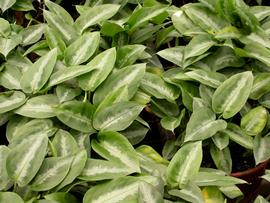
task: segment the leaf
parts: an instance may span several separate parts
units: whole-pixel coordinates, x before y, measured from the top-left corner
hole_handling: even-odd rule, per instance
[[[31,190],[36,191],[44,191],[49,190],[58,185],[64,178],[67,174],[68,173],[71,162],[72,159],[68,156],[66,157],[53,157],[45,158],[43,162],[41,167],[33,180],[31,184]]]
[[[51,74],[56,63],[57,55],[57,50],[53,49],[45,55],[38,59],[27,71],[23,73],[21,80],[21,86],[24,92],[29,93],[37,93],[45,84],[49,78]]]
[[[103,52],[98,55],[87,64],[89,67],[93,67],[94,71],[91,72],[83,75],[78,78],[79,84],[80,87],[85,91],[94,91],[108,76],[112,70],[114,66],[116,58],[116,51],[114,47]]]
[[[7,39],[7,38],[0,37],[0,53],[5,57],[7,57],[10,52],[18,45],[20,44],[21,40],[21,38],[17,36],[13,36],[11,39]]]
[[[0,112],[1,114],[12,110],[17,108],[22,105],[25,101],[26,100],[25,96],[22,92],[18,91],[7,91],[9,92],[4,92],[0,93]]]
[[[224,197],[220,191],[217,187],[205,187],[202,189],[202,193],[203,197],[205,203],[211,203],[213,202],[218,203],[222,203],[226,202],[225,198]]]
[[[169,101],[173,101],[179,97],[180,93],[179,89],[176,87],[172,85],[165,82],[162,78],[157,75],[150,73],[145,73],[145,74],[141,82],[141,88],[148,93],[159,99],[165,99]]]
[[[21,89],[20,81],[22,74],[18,67],[9,65],[10,64],[6,64],[4,69],[1,73],[0,71],[0,84],[6,88],[10,89],[14,89],[18,90]]]
[[[189,77],[201,83],[202,84],[207,85],[211,87],[216,88],[221,85],[221,83],[227,78],[224,75],[216,72],[214,72],[203,70],[195,70],[191,71],[184,73]]]
[[[228,176],[226,176],[222,174],[218,174],[211,172],[200,172],[195,175],[193,179],[193,180],[197,186],[201,187],[204,186],[220,186],[222,187],[227,186],[231,186],[237,184],[243,184],[247,182],[245,181],[234,177]]]
[[[270,156],[269,143],[270,137],[268,134],[263,137],[260,135],[256,135],[255,139],[254,140],[254,147],[253,152],[256,164],[257,165],[262,162],[268,160]]]
[[[174,186],[178,185],[180,189],[181,188],[184,188],[190,179],[198,173],[202,160],[202,144],[201,140],[196,142],[192,142],[184,144],[177,152],[171,160],[167,169],[167,181],[169,185]]]
[[[122,134],[127,138],[132,145],[135,145],[141,142],[145,137],[149,129],[135,120],[128,128],[123,131],[119,132]]]
[[[264,19],[270,15],[270,11],[269,7],[261,6],[253,6],[249,8],[251,9],[250,10],[256,18],[260,21],[264,20]]]
[[[13,10],[20,11],[28,11],[35,10],[31,1],[23,0],[16,0],[16,2],[12,7]]]
[[[162,150],[162,157],[163,157],[168,160],[169,160],[174,156],[178,149],[178,146],[176,146],[176,140],[172,139],[170,140],[168,140],[166,141]]]
[[[251,72],[250,71],[246,71],[246,72],[239,73],[232,76],[223,82],[216,90],[213,96],[212,101],[212,107],[216,114],[222,114],[223,118],[228,119],[226,118],[230,118],[233,116],[238,112],[239,112],[246,102],[250,94],[253,82],[253,77]]]
[[[20,203],[24,203],[23,199],[17,194],[13,192],[0,192],[0,202],[5,202]]]
[[[203,34],[204,32],[199,26],[192,22],[190,18],[188,17],[184,11],[185,10],[181,10],[183,9],[176,11],[172,16],[172,21],[174,26],[177,31],[184,35],[188,36],[192,36],[195,34]]]
[[[226,172],[227,174],[231,173],[232,169],[232,160],[230,152],[230,149],[227,147],[221,150],[216,147],[215,145],[211,145],[210,149],[210,153],[213,160],[217,168],[221,170]]]
[[[110,203],[123,203],[128,201],[129,202],[136,202],[138,197],[138,182],[137,182],[135,177],[131,177],[127,176],[128,177],[124,177],[113,180],[104,184],[97,185],[89,189],[85,194],[83,199],[83,203],[94,202],[99,203],[106,202],[110,201]]]
[[[184,46],[178,46],[170,48],[169,48],[162,50],[158,52],[157,51],[157,56],[158,55],[163,58],[181,67],[183,67],[184,48]]]
[[[70,184],[80,175],[84,168],[87,160],[87,151],[84,149],[80,149],[82,150],[78,150],[72,157],[72,161],[67,174],[63,180],[57,187],[56,189],[58,190],[67,185]],[[89,144],[90,146],[90,143]]]
[[[94,110],[94,108],[90,103],[78,101],[76,100],[72,100],[59,105],[58,106],[54,108],[54,112],[59,120],[65,124],[66,125],[76,130],[83,132],[89,133],[93,133],[94,131],[93,127],[92,126],[92,117]]]
[[[66,48],[66,44],[65,43],[61,37],[61,36],[57,31],[53,29],[48,26],[47,26],[45,30],[45,35],[46,41],[50,49],[58,48],[57,49],[57,53],[62,57],[63,54]]]
[[[182,120],[185,115],[185,109],[183,109],[178,117],[174,118],[176,117],[166,117],[162,118],[160,122],[161,126],[167,130],[169,130],[173,132],[180,124]]]
[[[74,65],[78,65],[83,63],[87,61],[95,52],[99,44],[100,35],[99,32],[94,32],[90,33],[86,33],[82,35],[66,48],[64,55],[65,57],[65,63],[69,66]]]
[[[44,2],[47,7],[48,7],[51,12],[55,14],[62,20],[67,24],[72,25],[74,23],[73,19],[69,13],[63,8],[56,3],[53,2],[49,0],[45,0]]]
[[[7,147],[2,145],[0,147],[0,179],[0,190],[3,191],[8,190],[12,185],[12,183],[8,175],[6,167],[6,160],[8,155],[10,151],[11,150]],[[1,202],[1,197],[0,200]]]
[[[192,57],[198,56],[203,54],[210,48],[214,45],[215,45],[215,42],[207,35],[199,35],[194,37],[193,37],[189,44],[185,46],[184,51],[184,60],[186,60]]]
[[[126,129],[136,118],[145,106],[138,104],[134,102],[119,102],[100,110],[99,112],[95,113],[95,115],[93,121],[93,127],[98,130],[105,131],[120,131]]]
[[[136,45],[127,45],[120,47],[117,51],[117,56],[116,67],[121,68],[126,66],[131,65],[141,56],[143,52],[146,47],[142,45],[138,45],[134,44]]]
[[[206,107],[202,107],[202,108],[197,110],[193,112],[187,125],[186,131],[185,142],[197,140],[203,140],[208,138],[216,134],[218,131],[226,129],[227,125],[225,121],[220,119],[216,120],[216,116],[215,115],[210,109]]]
[[[78,146],[76,141],[70,133],[64,130],[60,129],[59,129],[55,135],[52,142],[54,149],[53,154],[54,152],[54,156],[60,156],[60,157],[73,155],[77,150],[78,152]]]
[[[183,189],[179,190],[173,189],[174,190],[169,190],[168,192],[170,195],[178,197],[187,201],[190,202],[204,203],[204,201],[201,192],[200,188],[193,183],[191,182],[189,182]]]
[[[105,4],[101,5],[95,6],[91,8],[87,8],[87,10],[79,17],[77,19],[74,24],[79,33],[81,33],[86,29],[91,26],[101,22],[108,19],[112,17],[116,14],[120,7],[120,5],[110,4]]]
[[[269,98],[270,94],[270,93],[268,93],[264,95],[258,100],[261,105],[269,109],[270,107],[270,96]]]
[[[109,76],[97,89],[93,97],[93,103],[96,104],[100,104],[103,99],[111,92],[116,91],[120,88],[124,86],[127,86],[128,90],[128,98],[130,99],[134,95],[138,88],[141,80],[145,73],[146,64],[137,64],[135,65],[128,66],[126,67],[118,70]]]
[[[146,145],[140,145],[140,146],[136,148],[136,151],[141,154],[142,154],[146,157],[147,157],[157,163],[161,164],[168,165],[169,162],[166,160],[157,152],[150,146]]]
[[[124,26],[122,24],[124,23],[120,20],[118,21],[108,20],[103,23],[100,31],[104,36],[108,36],[113,37],[119,33],[123,31],[124,31]]]
[[[48,95],[44,95],[33,97],[26,101],[26,103],[19,108],[15,110],[15,113],[20,115],[29,117],[34,118],[45,118],[54,117],[55,115],[54,110],[53,112],[53,107],[58,104],[58,99],[55,95],[51,94],[46,94]]]
[[[26,185],[34,178],[40,167],[44,158],[47,153],[48,138],[45,134],[41,134],[38,136],[34,135],[22,140],[17,146],[11,150],[7,157],[6,166],[9,177],[21,187]]]
[[[76,77],[84,74],[94,70],[95,67],[90,66],[86,65],[80,65],[71,67],[67,68],[64,68],[59,70],[52,74],[48,82],[46,87],[50,87],[64,82],[68,80],[72,79]]]
[[[4,0],[0,2],[0,7],[3,13],[8,9],[13,6],[16,2],[16,0]]]
[[[61,103],[72,100],[73,99],[79,95],[81,94],[82,90],[78,88],[74,88],[63,85],[57,85],[56,90],[56,94],[58,98],[59,102],[60,103]]]
[[[251,90],[250,96],[249,97],[254,100],[257,100],[265,94],[270,91],[270,84],[269,86],[270,80],[270,73],[258,73],[254,78],[253,86]]]
[[[151,25],[146,26],[143,28],[139,30],[136,30],[133,34],[132,32],[131,39],[131,43],[133,44],[137,44],[141,43],[141,44],[150,39],[151,39],[154,34],[158,31],[159,31],[162,26],[162,24],[158,25],[154,25],[156,26],[149,24]]]
[[[0,36],[5,37],[5,38],[9,36],[11,32],[11,27],[8,21],[3,18],[0,18],[0,27],[1,25],[0,32]],[[0,7],[1,9],[1,4]]]
[[[215,146],[220,150],[222,150],[228,146],[229,144],[229,135],[223,131],[218,131],[215,135],[211,137],[213,142],[214,142]],[[228,125],[227,126],[228,128]]]
[[[13,120],[12,118],[8,124],[8,128],[6,134],[6,136],[9,142],[10,142],[9,147],[11,148],[15,147],[18,142],[19,144],[21,140],[26,139],[31,136],[38,136],[42,134],[48,137],[51,137],[55,133],[57,129],[53,126],[53,122],[51,120],[47,119],[34,119],[30,120],[23,116],[21,120],[18,120],[18,116],[16,116]]]
[[[161,118],[169,116],[170,117],[177,117],[179,114],[179,109],[178,105],[175,101],[173,102],[168,102],[167,100],[163,100],[157,99],[152,98],[151,101],[151,109],[157,116]]]
[[[236,186],[226,186],[224,187],[220,187],[219,190],[224,194],[231,199],[235,199],[235,198],[243,195],[243,194],[240,189]]]
[[[255,199],[254,203],[267,203],[269,202],[260,195]]]
[[[78,201],[76,197],[69,193],[63,192],[58,192],[54,193],[48,194],[44,196],[46,200],[56,201],[58,203],[78,203]]]
[[[137,28],[141,26],[146,22],[161,14],[166,11],[167,6],[153,6],[151,7],[142,7],[134,11],[130,16],[127,22],[127,23],[129,27],[129,32],[132,32]]]
[[[92,140],[91,145],[96,152],[100,155],[105,158],[109,161],[113,162],[127,168],[130,172],[131,173],[136,172],[140,172],[140,169],[139,160],[135,151],[131,144],[128,141],[124,136],[119,133],[115,132],[100,132],[97,137],[97,141],[96,139]]]
[[[153,185],[142,180],[139,185],[138,197],[138,201],[140,202],[147,203],[160,203],[164,202],[163,200],[163,196],[160,192],[160,191],[156,189]]]
[[[241,128],[249,135],[256,135],[262,132],[267,123],[268,119],[268,112],[265,108],[261,106],[257,106],[257,107],[252,109],[246,114],[241,118]]]
[[[235,124],[231,123],[228,123],[227,128],[221,132],[229,135],[230,139],[242,146],[248,149],[253,149],[253,139],[252,137],[247,135],[240,127]]]
[[[45,30],[46,26],[45,24],[36,24],[38,25],[33,25],[28,27],[24,29],[20,32],[20,35],[22,35],[22,46],[25,46],[36,43],[42,36]]]
[[[44,10],[43,11],[44,17],[46,20],[50,28],[51,27],[54,31],[55,29],[55,32],[59,33],[64,41],[64,42],[68,43],[77,36],[75,29],[71,25],[64,23],[66,22],[56,14],[55,13]]]
[[[97,181],[110,179],[114,179],[120,177],[125,176],[131,173],[130,170],[125,167],[121,164],[104,160],[94,159],[88,159],[84,169],[78,178],[82,180],[91,181]]]

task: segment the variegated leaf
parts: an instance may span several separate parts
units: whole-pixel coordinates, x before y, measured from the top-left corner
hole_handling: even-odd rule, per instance
[[[20,115],[29,117],[34,118],[45,118],[54,117],[55,115],[53,108],[55,106],[59,104],[58,99],[55,95],[51,94],[46,94],[48,95],[44,95],[33,97],[26,101],[26,103],[19,108],[15,110],[15,113]]]
[[[12,183],[8,175],[6,167],[6,160],[8,155],[10,151],[11,150],[7,147],[2,145],[0,147],[0,191],[7,190],[12,186]],[[1,197],[0,200],[1,202]]]
[[[16,0],[2,0],[0,3],[0,7],[2,11],[3,12],[4,12],[11,7],[16,3]]]
[[[25,94],[19,91],[10,91],[6,92],[0,93],[0,113],[4,113],[12,110],[17,108],[25,103],[26,98]]]
[[[26,46],[37,42],[42,36],[45,30],[46,26],[45,24],[36,24],[38,25],[33,25],[28,27],[25,29],[23,29],[20,33],[22,36],[22,46]]]
[[[49,78],[52,72],[56,62],[57,56],[57,49],[53,49],[45,55],[38,59],[27,71],[23,73],[21,80],[21,86],[24,92],[29,93],[37,93],[45,84]]]
[[[38,136],[34,135],[22,140],[17,146],[11,150],[7,157],[6,166],[9,177],[17,184],[21,187],[26,185],[34,178],[40,167],[47,152],[48,138],[45,134],[41,134]]]
[[[17,89],[17,90],[21,89],[20,81],[22,74],[18,67],[9,65],[10,64],[6,64],[4,69],[0,74],[0,85],[4,86],[5,88],[12,89]]]

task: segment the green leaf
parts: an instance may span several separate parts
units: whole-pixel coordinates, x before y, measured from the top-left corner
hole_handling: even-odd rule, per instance
[[[48,138],[45,134],[41,134],[38,136],[34,135],[22,140],[16,147],[11,150],[7,157],[6,166],[9,177],[21,187],[26,185],[34,178],[40,167],[47,152]]]
[[[104,160],[94,159],[88,159],[86,163],[85,167],[82,172],[78,178],[79,179],[89,181],[97,181],[111,179],[119,178],[120,177],[125,176],[131,173],[130,170],[121,164]]]
[[[254,78],[253,86],[251,90],[250,97],[251,99],[256,100],[257,100],[270,90],[270,73],[258,73]]]
[[[117,56],[116,67],[118,68],[122,68],[126,66],[131,65],[141,56],[146,47],[142,45],[127,45],[120,47],[117,51]]]
[[[128,97],[129,99],[133,97],[139,86],[141,80],[145,73],[146,64],[136,64],[134,65],[128,66],[124,68],[118,70],[109,76],[97,89],[95,93],[93,98],[93,102],[94,104],[98,104],[111,92],[116,91],[120,88],[124,86],[127,86],[128,90]]]
[[[63,192],[58,192],[54,193],[48,194],[44,196],[46,200],[56,201],[58,203],[78,203],[78,201],[76,197],[69,193]]]
[[[236,186],[232,185],[234,186],[228,186],[220,187],[219,190],[224,194],[231,199],[235,199],[235,198],[243,195],[243,194],[240,189]]]
[[[163,100],[157,99],[152,98],[151,101],[151,109],[157,116],[162,118],[165,117],[169,116],[170,117],[177,117],[179,114],[179,109],[178,105],[175,101],[173,102],[168,102],[167,100]]]
[[[103,52],[98,55],[87,64],[89,67],[93,67],[94,71],[91,72],[83,75],[78,78],[79,84],[80,87],[85,91],[94,91],[108,76],[112,70],[114,66],[116,58],[116,51],[114,47]]]
[[[140,172],[140,168],[139,161],[138,157],[134,149],[127,139],[122,135],[120,133],[114,132],[100,132],[97,137],[97,141],[96,139],[92,140],[91,144],[94,150],[100,155],[110,161],[127,168],[130,172],[131,173],[136,172]]]
[[[0,36],[5,37],[5,38],[9,36],[11,32],[11,27],[8,21],[3,18],[0,18]],[[0,6],[1,8],[1,4]]]
[[[255,200],[254,203],[268,203],[268,202],[263,196],[259,195]]]
[[[103,23],[100,31],[104,36],[108,36],[113,37],[118,33],[124,31],[124,28],[122,24],[121,20],[117,22],[117,21],[108,20]]]
[[[120,5],[112,4],[104,4],[102,5],[98,5],[91,8],[88,7],[86,11],[79,17],[77,19],[74,24],[79,33],[81,33],[86,29],[91,26],[101,22],[108,19],[112,17],[116,14],[120,7]]]
[[[213,142],[214,142],[215,146],[220,150],[222,150],[228,146],[229,144],[229,135],[223,131],[221,131],[217,132],[214,136],[211,137]]]
[[[168,165],[169,162],[166,160],[157,152],[150,146],[146,145],[141,145],[135,149],[139,153],[144,155],[144,157],[146,157],[150,159],[156,163],[167,165]]]
[[[268,112],[264,107],[260,106],[257,107],[252,109],[246,114],[241,118],[241,128],[249,135],[256,135],[262,132],[267,123],[268,119]]]
[[[269,109],[270,107],[270,92],[264,95],[259,99],[259,103],[265,107]]]
[[[221,170],[226,172],[227,174],[231,173],[232,167],[232,160],[230,152],[230,149],[227,147],[221,150],[216,147],[216,146],[212,144],[210,148],[210,153],[213,160],[217,168]]]
[[[83,203],[94,202],[99,203],[106,202],[110,201],[110,203],[118,203],[133,202],[137,202],[138,198],[138,183],[135,177],[131,177],[127,176],[128,177],[124,177],[116,179],[106,183],[97,185],[89,189],[85,194],[83,199]]]
[[[213,186],[209,187],[205,187],[202,189],[202,193],[203,197],[205,203],[211,203],[213,202],[218,203],[222,203],[226,202],[225,198],[224,197],[220,191],[217,187],[212,187]]]
[[[0,84],[6,88],[11,89],[17,89],[17,90],[21,89],[20,81],[22,74],[18,67],[9,65],[10,64],[5,64],[5,67],[3,71],[1,72],[0,73]]]
[[[148,21],[161,14],[166,11],[167,6],[153,6],[151,7],[142,7],[134,11],[129,18],[127,22],[127,23],[129,27],[129,31],[132,32],[137,28],[141,26]]]
[[[44,2],[47,7],[48,7],[51,12],[55,14],[62,20],[67,24],[72,25],[74,22],[72,17],[64,8],[53,2],[49,0],[45,0]]]
[[[49,190],[56,186],[64,179],[67,174],[68,173],[72,158],[68,156],[66,157],[53,157],[45,158],[38,172],[33,180],[31,184],[31,190],[36,191],[44,191]]]
[[[134,102],[119,102],[100,110],[99,112],[95,113],[95,115],[93,121],[93,125],[95,129],[105,131],[120,131],[126,129],[137,117],[145,106],[138,104]]]
[[[203,54],[212,47],[216,43],[209,37],[211,36],[205,35],[199,35],[194,37],[193,37],[189,44],[185,46],[184,51],[184,60],[186,60],[192,57],[199,56]]]
[[[200,172],[195,175],[193,179],[193,180],[197,186],[201,187],[202,186],[222,186],[220,187],[227,186],[231,186],[237,184],[243,184],[247,182],[245,181],[234,177],[228,176],[226,176],[222,174],[218,174],[211,172]]]
[[[90,33],[86,33],[82,35],[78,38],[71,44],[67,47],[64,54],[65,56],[65,63],[69,66],[74,65],[78,65],[83,63],[87,61],[95,52],[99,44],[100,35],[99,32],[94,32]]]
[[[202,84],[207,85],[211,87],[216,88],[221,85],[221,83],[227,78],[224,75],[216,72],[213,72],[205,70],[195,70],[191,71],[184,73],[189,77],[201,83]]]
[[[54,117],[55,115],[54,110],[53,112],[53,107],[58,104],[58,99],[55,95],[51,94],[46,94],[48,95],[44,95],[33,97],[26,101],[26,103],[19,108],[15,110],[15,113],[21,115],[28,117],[35,118],[45,118]]]
[[[78,146],[76,141],[70,133],[64,130],[60,129],[59,129],[55,135],[52,142],[54,149],[53,154],[54,152],[54,156],[65,156],[72,155],[76,152],[78,151]]]
[[[79,131],[88,133],[92,133],[95,131],[92,126],[92,116],[94,111],[94,107],[90,103],[73,100],[64,103],[54,108],[54,111],[58,119],[66,125],[74,129]]]
[[[48,25],[45,30],[45,35],[46,41],[50,49],[58,48],[57,49],[57,51],[58,55],[62,56],[66,48],[66,44],[65,43],[61,37],[61,36],[56,30],[51,28]]]
[[[56,14],[55,13],[44,10],[43,11],[44,17],[46,20],[49,26],[50,27],[58,33],[61,35],[62,39],[67,43],[68,43],[77,36],[75,29],[71,26],[73,25],[66,24],[65,21]]]
[[[226,80],[218,87],[213,96],[212,101],[212,107],[216,114],[222,114],[222,115],[225,119],[230,118],[236,114],[238,112],[239,112],[246,102],[250,94],[253,82],[253,76],[251,72],[250,71],[246,71],[246,72],[239,73],[232,76]]]
[[[260,21],[261,21],[267,17],[270,16],[270,8],[266,6],[254,6],[250,7],[250,10],[256,18]]]
[[[6,160],[8,155],[10,151],[11,150],[7,147],[2,145],[0,147],[0,189],[1,191],[9,189],[12,185],[12,183],[8,175],[6,167]],[[1,197],[0,200],[1,202]]]
[[[174,118],[176,117],[165,117],[161,119],[160,123],[162,127],[173,132],[175,128],[176,129],[179,126],[185,114],[185,109],[183,109],[178,117]]]
[[[204,203],[204,201],[201,192],[200,188],[193,183],[191,182],[189,182],[183,189],[179,190],[173,189],[174,190],[169,190],[168,193],[173,196],[175,196],[185,200],[189,202]]]
[[[78,150],[72,157],[72,161],[67,174],[63,180],[57,187],[56,189],[58,190],[67,185],[70,184],[80,175],[84,168],[87,160],[87,151],[84,149],[80,149],[82,150]],[[90,143],[89,144],[90,146]]]
[[[206,107],[203,107],[193,112],[187,125],[186,130],[185,142],[197,140],[203,140],[208,138],[216,134],[218,131],[226,129],[227,125],[225,121],[220,119],[216,120],[216,116],[210,109]]]
[[[13,10],[20,11],[26,11],[35,10],[34,5],[33,7],[32,1],[26,0],[16,0],[16,2],[12,7]]]
[[[136,44],[143,43],[149,39],[150,40],[155,33],[162,27],[162,23],[161,25],[157,25],[155,26],[150,24],[150,25],[147,26],[139,30],[136,30],[133,34],[132,32],[131,38],[131,42],[132,44]]]
[[[184,53],[183,55],[184,50],[184,46],[177,46],[175,47],[169,48],[162,50],[158,52],[157,51],[157,56],[158,55],[163,58],[181,67],[183,66],[183,61]]]
[[[194,97],[198,97],[198,87],[192,83],[183,81],[182,82],[178,82],[178,86],[180,86],[182,95],[182,101],[184,105],[188,110],[192,111],[193,99]]]
[[[4,12],[11,7],[16,3],[16,0],[4,0],[0,2],[0,7],[2,11],[3,12]]]
[[[181,188],[184,188],[190,179],[198,173],[202,160],[202,142],[200,141],[196,141],[198,142],[193,142],[184,144],[178,151],[171,160],[167,169],[167,180],[168,184],[174,187],[178,185],[180,189]]]
[[[38,25],[33,25],[28,27],[24,29],[20,32],[20,35],[22,35],[22,46],[25,46],[36,43],[42,36],[45,30],[46,26],[45,24],[36,24]]]
[[[165,159],[169,160],[174,156],[178,149],[178,146],[176,146],[176,140],[172,139],[170,140],[168,140],[166,141],[162,150],[162,155]]]
[[[17,36],[13,36],[11,39],[0,37],[0,53],[5,57],[7,57],[10,52],[18,45],[20,44],[21,40],[21,38],[16,35]]]
[[[58,85],[56,88],[56,94],[58,98],[59,102],[60,103],[61,103],[72,100],[73,99],[79,95],[81,94],[82,90],[78,88],[74,88],[63,85]]]
[[[169,101],[173,101],[179,97],[180,93],[179,88],[177,88],[177,87],[167,83],[159,76],[151,73],[145,73],[145,74],[141,82],[141,88],[148,93],[159,99],[165,99]]]
[[[9,92],[4,92],[0,93],[0,113],[4,113],[10,111],[19,107],[25,103],[26,97],[25,99],[25,94],[19,91],[7,91]]]
[[[45,55],[38,59],[27,71],[23,73],[21,80],[21,86],[24,92],[29,93],[37,93],[45,84],[49,78],[51,74],[56,63],[57,55],[57,49],[53,49]]]
[[[2,203],[6,202],[19,203],[24,203],[23,199],[17,194],[13,192],[0,192],[0,202],[4,202]]]
[[[240,127],[235,124],[231,123],[228,123],[227,128],[228,129],[223,130],[222,133],[227,134],[230,138],[232,140],[242,146],[248,149],[253,149],[253,139],[252,137],[247,135]]]
[[[260,135],[256,135],[255,139],[254,140],[254,147],[253,151],[256,164],[256,165],[260,163],[269,159],[270,157],[270,146],[269,148],[270,142],[270,137],[268,134],[263,137]]]

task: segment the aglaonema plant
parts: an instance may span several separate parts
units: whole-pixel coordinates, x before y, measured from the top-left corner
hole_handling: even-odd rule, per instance
[[[246,198],[236,185],[247,184],[245,180],[231,176],[233,169],[232,144],[242,148],[254,158],[256,166],[270,159],[269,114],[270,102],[270,44],[269,37],[270,8],[265,6],[248,6],[241,0],[201,0],[200,2],[187,4],[179,8],[166,1],[146,0],[142,2],[128,1],[87,1],[82,5],[76,5],[76,15],[71,14],[55,2],[45,0],[42,12],[44,23],[32,17],[30,10],[34,9],[31,1],[15,0],[3,0],[0,4],[2,15],[0,19],[0,50],[1,56],[0,79],[0,125],[5,133],[1,135],[4,141],[0,148],[0,202],[29,203],[71,203],[156,202],[186,202],[199,203],[208,202],[223,203],[230,199],[241,200]],[[145,138],[154,130],[146,121],[145,114],[152,114],[161,128],[174,135],[164,143],[161,154],[151,146],[144,143]],[[27,11],[28,25],[15,24],[10,15],[16,11]],[[212,165],[202,163],[208,153],[211,158]],[[258,196],[254,202],[268,202],[263,196]],[[261,177],[270,182],[269,170]]]

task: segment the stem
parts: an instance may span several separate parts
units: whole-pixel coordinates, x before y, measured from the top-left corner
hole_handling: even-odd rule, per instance
[[[88,101],[87,100],[88,94],[86,90],[85,93],[83,101],[84,102]]]

